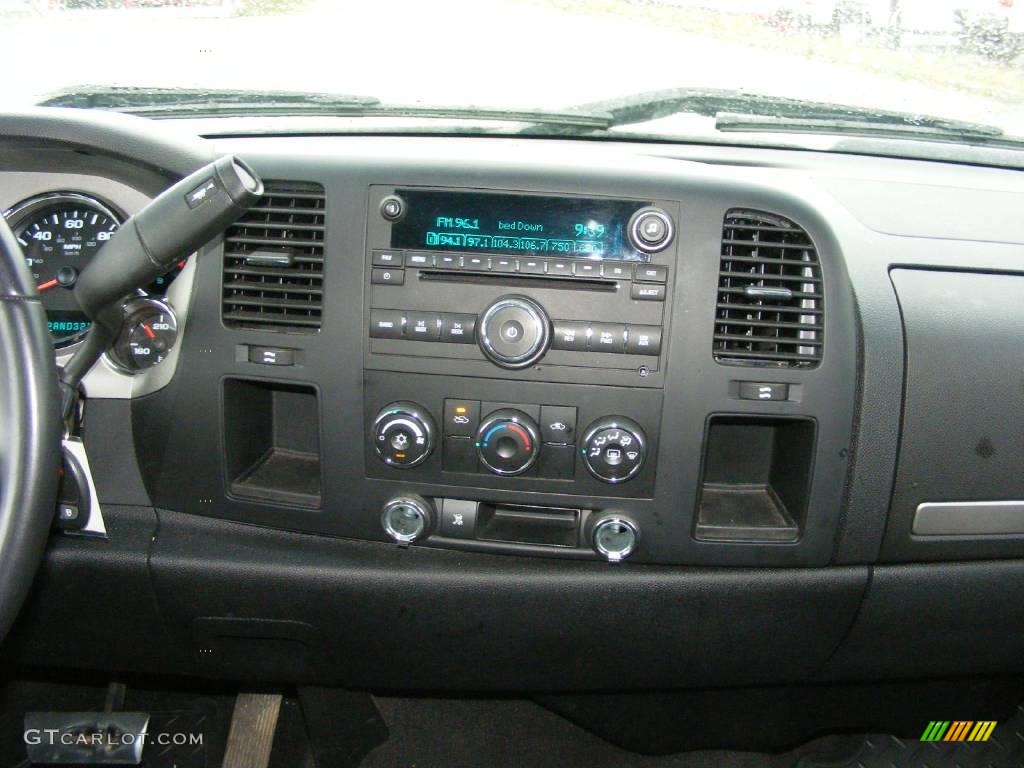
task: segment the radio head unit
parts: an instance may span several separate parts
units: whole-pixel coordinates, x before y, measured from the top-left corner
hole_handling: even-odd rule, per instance
[[[397,189],[393,201],[399,201],[392,227],[390,247],[397,249],[428,249],[432,251],[500,254],[645,262],[650,260],[651,245],[671,238],[671,220],[657,216],[651,204],[609,199],[435,190]]]
[[[574,382],[586,382],[637,387],[662,386],[671,295],[676,269],[678,204],[668,201],[511,190],[482,190],[370,185],[365,272],[367,338],[365,368],[370,369],[519,380]]]

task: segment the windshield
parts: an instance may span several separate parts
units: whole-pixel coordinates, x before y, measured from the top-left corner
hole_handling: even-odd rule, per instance
[[[267,119],[300,115],[327,130],[367,132],[391,130],[504,132],[749,143],[823,142],[822,148],[834,147],[837,137],[931,146],[998,147],[1003,153],[1024,147],[1024,0],[471,0],[336,2],[329,0],[0,0],[4,36],[0,60],[7,75],[0,105],[7,108],[41,104],[112,109],[159,118],[210,118],[252,127]]]

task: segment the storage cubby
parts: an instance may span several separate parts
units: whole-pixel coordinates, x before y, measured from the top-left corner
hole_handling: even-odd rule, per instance
[[[321,504],[319,407],[316,389],[308,386],[228,378],[224,383],[224,426],[227,474],[231,496],[318,509]]]
[[[696,517],[695,536],[698,540],[721,541],[791,542],[798,539],[805,524],[814,453],[815,423],[811,419],[768,418],[744,416],[715,416],[709,420],[705,437],[701,487]]]

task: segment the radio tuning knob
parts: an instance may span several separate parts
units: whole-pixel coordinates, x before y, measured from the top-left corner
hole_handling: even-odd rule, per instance
[[[616,484],[630,480],[640,472],[646,458],[647,444],[645,435],[639,424],[627,417],[613,416],[600,419],[592,423],[585,432],[581,445],[581,449],[587,469],[598,479],[605,483]]]
[[[377,456],[386,464],[400,468],[408,468],[416,466],[423,462],[433,450],[436,432],[433,419],[425,409],[414,403],[406,401],[398,401],[385,406],[376,417],[373,426],[372,437]]]
[[[515,369],[528,367],[542,357],[547,350],[551,333],[551,323],[543,308],[533,300],[520,296],[504,296],[493,303],[480,315],[478,337],[481,350],[491,361],[504,368]]]
[[[653,207],[639,209],[630,219],[627,230],[631,244],[637,249],[647,253],[657,252],[666,248],[671,242],[674,235],[674,229],[672,220],[668,213],[662,209]]]

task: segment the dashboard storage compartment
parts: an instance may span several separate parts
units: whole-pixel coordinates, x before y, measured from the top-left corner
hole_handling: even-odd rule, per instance
[[[310,508],[321,507],[319,408],[316,390],[308,386],[228,378],[224,383],[224,426],[227,474],[230,492],[233,496]]]
[[[579,511],[574,509],[556,509],[515,505],[503,505],[481,504],[478,512],[477,537],[482,540],[510,543],[560,547],[577,547],[579,536]]]
[[[889,561],[1015,557],[1024,556],[1024,443],[1021,426],[1024,421],[1021,339],[1024,334],[1024,276],[915,269],[896,269],[890,273],[902,316],[906,358],[902,431],[890,517],[882,557]]]
[[[744,541],[791,542],[798,539],[805,520],[814,452],[815,426],[811,419],[769,418],[742,416],[715,416],[708,421],[703,460],[703,469],[695,532],[696,539],[712,541]]]

